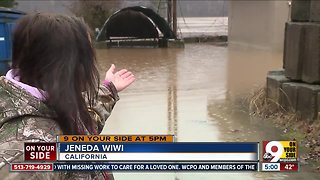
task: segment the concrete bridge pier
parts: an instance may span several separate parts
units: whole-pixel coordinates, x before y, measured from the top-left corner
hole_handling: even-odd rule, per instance
[[[286,23],[285,32],[284,48],[283,65],[284,71],[269,72],[267,79],[267,96],[277,102],[284,107],[298,113],[302,119],[312,121],[320,119],[320,57],[320,1],[316,0],[304,0],[306,1],[292,0],[291,21]]]

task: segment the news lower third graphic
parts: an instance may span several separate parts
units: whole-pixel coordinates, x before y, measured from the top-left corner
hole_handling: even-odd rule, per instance
[[[24,162],[11,163],[10,172],[39,171],[111,171],[134,172],[166,172],[181,171],[186,172],[235,171],[239,172],[270,171],[299,171],[299,166],[297,159],[297,143],[294,141],[263,141],[261,147],[259,142],[174,142],[174,136],[170,135],[121,135],[99,136],[57,136],[57,143],[36,143],[26,142],[24,145]]]

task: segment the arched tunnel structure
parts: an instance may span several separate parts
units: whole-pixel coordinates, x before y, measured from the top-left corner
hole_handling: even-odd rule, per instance
[[[128,7],[120,10],[116,12],[107,19],[99,33],[96,38],[96,41],[118,40],[141,39],[176,39],[176,35],[174,34],[166,20],[159,15],[151,9],[145,7],[139,6],[132,7]]]

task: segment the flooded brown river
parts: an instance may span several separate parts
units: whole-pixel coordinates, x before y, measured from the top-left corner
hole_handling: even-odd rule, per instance
[[[244,105],[238,102],[254,89],[264,86],[267,70],[281,69],[282,63],[282,54],[264,51],[226,47],[207,44],[186,44],[185,49],[149,49],[145,48],[119,49],[103,49],[97,50],[101,78],[105,77],[103,72],[108,69],[111,63],[115,64],[117,68],[127,68],[135,74],[137,80],[129,88],[120,93],[120,99],[110,117],[104,130],[104,134],[175,134],[177,141],[209,142],[224,141],[241,141],[260,142],[264,140],[284,140],[279,129],[275,128],[270,122],[249,116]],[[193,173],[115,173],[115,179],[120,180],[185,180],[238,179],[320,179],[318,174],[312,173],[307,166],[302,166],[299,173],[264,173],[260,172],[254,173]]]

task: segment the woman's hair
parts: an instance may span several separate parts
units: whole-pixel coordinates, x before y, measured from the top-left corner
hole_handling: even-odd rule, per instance
[[[90,39],[90,31],[85,22],[81,19],[64,15],[60,15],[36,13],[24,16],[17,24],[13,36],[13,58],[12,67],[20,78],[21,82],[38,88],[45,91],[47,95],[45,103],[56,112],[57,116],[55,119],[59,124],[65,134],[82,134],[86,131],[83,128],[84,125],[92,134],[94,131],[94,123],[89,114],[83,93],[85,92],[90,106],[92,105],[97,96],[97,91],[99,83],[99,74],[96,65],[96,59],[95,52]]]

